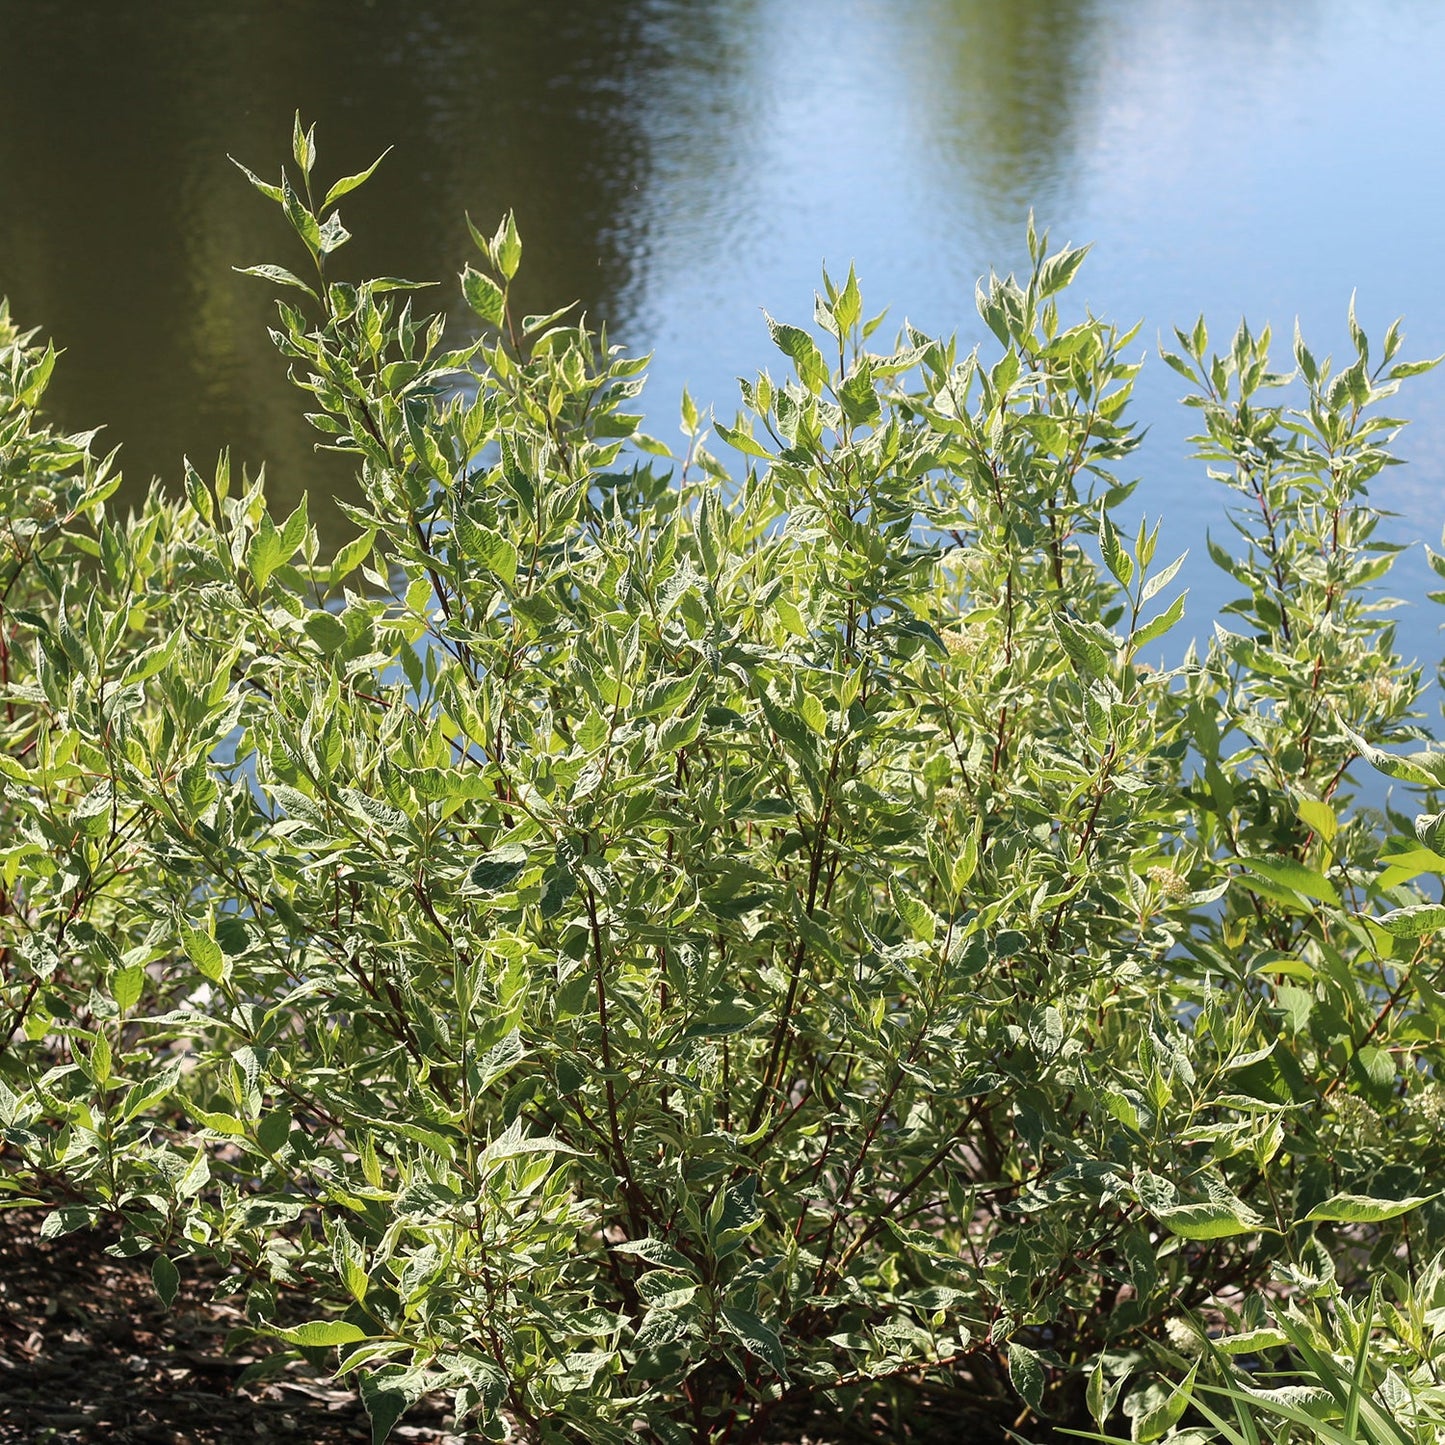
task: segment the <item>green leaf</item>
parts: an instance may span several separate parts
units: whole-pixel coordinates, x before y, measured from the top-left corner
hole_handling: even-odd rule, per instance
[[[113,1058],[110,1042],[104,1033],[97,1033],[94,1037],[89,1059],[90,1071],[97,1086],[103,1088],[111,1078]]]
[[[228,159],[243,173],[251,184],[262,194],[277,204],[282,204],[283,200],[282,190],[277,186],[267,183],[234,157],[228,155]]]
[[[327,582],[329,586],[335,587],[355,570],[370,554],[374,545],[376,534],[374,529],[365,532],[342,547],[336,554],[327,571]]]
[[[1308,897],[1335,907],[1340,907],[1340,899],[1337,891],[1327,878],[1295,860],[1285,857],[1244,857],[1237,861],[1249,872]]]
[[[614,1252],[641,1258],[654,1265],[689,1274],[692,1268],[685,1256],[665,1242],[649,1237],[636,1240],[626,1241],[610,1246]]]
[[[1066,248],[1046,260],[1040,269],[1038,293],[1041,299],[1055,295],[1070,285],[1091,248],[1086,246],[1079,248]]]
[[[696,678],[691,676],[660,679],[648,685],[639,698],[634,709],[635,715],[641,717],[671,716],[691,697],[696,685]]]
[[[568,865],[559,860],[549,865],[543,875],[543,888],[540,906],[542,917],[549,920],[557,916],[576,891],[576,875]]]
[[[508,844],[495,849],[483,855],[472,866],[469,876],[472,887],[483,893],[493,894],[503,892],[527,869],[529,859],[525,849],[515,844]]]
[[[263,1116],[256,1130],[256,1142],[266,1154],[274,1155],[284,1147],[289,1137],[293,1121],[291,1113],[286,1108],[278,1108],[270,1111]]]
[[[364,1302],[369,1286],[369,1278],[362,1249],[344,1225],[337,1224],[332,1235],[332,1256],[336,1272],[348,1292],[357,1303]]]
[[[512,211],[508,211],[492,240],[491,247],[491,256],[498,270],[506,280],[511,281],[518,271],[522,253],[522,243]]]
[[[247,1130],[243,1121],[231,1114],[206,1110],[194,1105],[187,1105],[188,1110],[209,1130],[230,1137],[238,1138],[246,1136]]]
[[[303,544],[309,529],[308,504],[304,493],[299,502],[279,529],[279,542],[283,552],[283,560],[289,560]]]
[[[119,1011],[124,1015],[133,1007],[140,997],[145,979],[145,970],[142,965],[136,964],[118,970],[111,980],[111,993]]]
[[[800,328],[776,321],[764,312],[766,321],[775,344],[793,360],[803,385],[814,396],[819,395],[828,378],[829,371],[820,351],[810,335]]]
[[[765,1362],[782,1379],[787,1380],[786,1360],[780,1336],[775,1328],[750,1312],[734,1306],[725,1306],[719,1310],[719,1323],[725,1331],[735,1337],[753,1354]]]
[[[1377,1223],[1399,1217],[1440,1196],[1436,1194],[1427,1196],[1410,1196],[1396,1200],[1379,1199],[1351,1193],[1339,1193],[1312,1208],[1304,1217],[1307,1222],[1329,1221],[1354,1224]]]
[[[87,1206],[64,1206],[53,1210],[47,1215],[40,1228],[40,1238],[45,1239],[54,1239],[94,1225],[97,1218],[97,1210]]]
[[[1445,929],[1445,904],[1418,904],[1399,908],[1373,920],[1394,936],[1406,938],[1416,938]]]
[[[1079,673],[1100,681],[1109,674],[1111,660],[1100,642],[1082,627],[1061,615],[1054,618],[1054,630],[1067,655]]]
[[[449,1354],[439,1357],[438,1364],[461,1375],[476,1390],[481,1405],[489,1416],[495,1413],[505,1401],[509,1384],[507,1374],[495,1360],[474,1350],[463,1350],[454,1355]]]
[[[1101,554],[1111,574],[1122,587],[1128,589],[1134,574],[1134,565],[1107,510],[1101,510],[1099,537]]]
[[[850,421],[856,425],[870,425],[876,423],[880,415],[880,404],[875,389],[871,364],[865,355],[857,364],[838,390],[838,399]]]
[[[519,556],[516,548],[508,538],[498,531],[480,529],[476,557],[509,589],[515,582],[519,565]]]
[[[296,111],[293,118],[293,155],[303,175],[309,175],[315,161],[316,151],[314,137],[314,126],[304,132],[301,127],[300,112]]]
[[[1334,808],[1329,803],[1309,798],[1296,798],[1296,811],[1301,820],[1314,832],[1327,842],[1331,842],[1337,833],[1338,821]]]
[[[302,624],[305,631],[323,652],[330,654],[340,651],[347,643],[349,635],[345,624],[330,611],[320,608],[309,611]]]
[[[505,298],[501,287],[489,277],[469,266],[462,273],[463,291],[469,306],[476,315],[493,327],[500,327],[505,313]]]
[[[289,222],[303,242],[314,255],[321,254],[322,240],[318,219],[309,210],[296,193],[283,169],[280,190],[281,204]]]
[[[1132,1433],[1133,1439],[1143,1445],[1161,1438],[1176,1425],[1189,1404],[1198,1367],[1196,1362],[1185,1378],[1171,1392],[1162,1404],[1141,1413],[1134,1420]]]
[[[1008,1366],[1010,1382],[1017,1393],[1036,1414],[1041,1410],[1042,1399],[1046,1381],[1042,1362],[1037,1352],[1021,1344],[1010,1342],[1007,1349]]]
[[[1187,595],[1187,591],[1178,596],[1167,608],[1144,625],[1132,638],[1133,645],[1138,650],[1168,633],[1180,620],[1184,614]]]
[[[339,213],[333,212],[320,223],[318,248],[322,255],[331,255],[352,238],[342,222]]]
[[[183,920],[180,925],[181,940],[186,953],[204,977],[213,982],[221,982],[227,971],[227,961],[217,941],[207,933]]]
[[[1141,602],[1148,602],[1174,579],[1188,556],[1186,551],[1159,572],[1148,577],[1141,590]]]
[[[1214,1346],[1226,1355],[1257,1355],[1289,1344],[1288,1336],[1275,1327],[1262,1327],[1236,1334],[1226,1335],[1213,1340]]]
[[[269,1332],[290,1343],[309,1348],[326,1348],[355,1342],[366,1338],[366,1332],[355,1324],[344,1320],[317,1320],[286,1328],[271,1326]]]
[[[1362,757],[1378,770],[1398,780],[1430,786],[1445,785],[1445,750],[1429,750],[1410,755],[1392,754],[1374,746],[1341,721],[1340,726]]]
[[[1445,359],[1445,354],[1439,356],[1414,362],[1400,363],[1390,368],[1387,374],[1388,379],[1392,381],[1423,374],[1440,365]]]
[[[342,177],[332,184],[324,199],[323,208],[328,208],[342,197],[364,184],[374,173],[383,160],[394,147],[388,146],[367,168],[360,172]]]
[[[1152,1211],[1171,1233],[1188,1240],[1210,1240],[1260,1232],[1264,1226],[1261,1217],[1241,1203],[1232,1204],[1222,1201],[1210,1201],[1157,1209]]]
[[[234,268],[238,274],[257,277],[268,280],[274,284],[285,286],[302,291],[314,300],[320,301],[316,290],[287,269],[277,265],[262,264],[251,266]]]
[[[274,572],[288,559],[289,555],[282,538],[269,514],[263,513],[255,531],[247,543],[245,558],[247,568],[258,591],[263,591]]]
[[[764,460],[772,460],[772,454],[755,439],[750,432],[740,427],[736,428],[730,427],[720,422],[714,422],[713,429],[723,441],[745,455]]]
[[[179,1272],[175,1263],[167,1255],[161,1254],[154,1260],[151,1273],[154,1288],[163,1305],[168,1309],[173,1305],[179,1286]]]

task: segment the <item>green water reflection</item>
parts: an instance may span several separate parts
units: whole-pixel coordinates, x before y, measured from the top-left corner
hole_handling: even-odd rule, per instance
[[[324,165],[352,171],[390,143],[397,148],[373,185],[346,208],[356,240],[343,260],[352,271],[450,278],[468,254],[464,212],[486,222],[514,204],[527,239],[524,302],[547,307],[573,297],[623,328],[640,302],[669,209],[716,213],[715,188],[768,127],[769,33],[806,17],[757,4],[590,0],[586,3],[361,4],[290,0],[0,3],[0,197],[0,283],[22,320],[42,325],[68,352],[52,396],[67,425],[107,424],[108,439],[121,441],[132,486],[153,474],[174,477],[182,452],[205,458],[226,444],[248,465],[264,460],[280,496],[344,485],[345,465],[312,452],[312,439],[265,334],[272,303],[264,285],[234,276],[231,267],[287,254],[287,234],[224,159],[229,152],[268,173],[279,159],[294,106],[318,122]],[[1025,0],[1007,5],[955,2],[944,6],[814,7],[808,23],[818,64],[849,27],[879,30],[929,128],[944,133],[962,183],[1002,220],[1059,174],[1070,150],[1070,79],[1093,17],[1089,0]]]
[[[576,297],[605,315],[633,282],[640,256],[633,207],[649,166],[644,106],[635,102],[650,73],[681,61],[681,45],[721,54],[720,24],[738,24],[748,8],[680,7],[664,28],[649,5],[597,0],[581,5],[280,3],[0,3],[0,197],[0,281],[21,320],[42,324],[68,351],[53,392],[67,425],[107,421],[109,438],[122,440],[131,476],[174,475],[183,450],[202,457],[229,443],[250,464],[264,459],[280,492],[337,485],[345,469],[318,458],[265,331],[272,304],[265,285],[233,275],[233,266],[288,254],[286,233],[225,159],[229,152],[270,173],[279,162],[292,109],[299,104],[319,125],[323,163],[339,173],[359,168],[390,143],[397,147],[375,184],[346,207],[357,240],[342,260],[355,272],[452,277],[468,253],[464,211],[485,222],[515,204],[528,242],[523,304]]]
[[[681,385],[728,414],[738,375],[768,362],[759,307],[806,321],[819,263],[858,263],[869,302],[971,341],[973,280],[992,265],[1016,265],[1030,206],[1064,238],[1098,241],[1079,296],[1103,313],[1147,321],[1140,343],[1205,308],[1224,330],[1244,311],[1287,334],[1296,311],[1328,348],[1355,285],[1368,326],[1406,312],[1416,351],[1445,350],[1445,285],[1421,248],[1445,224],[1443,152],[1429,141],[1445,124],[1445,9],[1432,0],[522,0],[375,0],[0,0],[0,292],[67,350],[52,396],[61,421],[122,443],[132,490],[227,445],[251,467],[264,460],[279,504],[346,486],[345,464],[318,454],[266,334],[272,295],[231,267],[293,255],[283,225],[225,161],[227,153],[274,172],[298,105],[318,123],[323,171],[351,172],[396,145],[374,183],[343,207],[356,239],[339,258],[343,271],[445,280],[436,302],[458,315],[453,278],[470,253],[464,213],[486,225],[514,205],[526,238],[523,304],[545,310],[575,297],[633,349],[657,349],[648,426],[665,436]],[[1137,497],[1197,551],[1220,508],[1186,457],[1175,382],[1161,366],[1146,369],[1139,402],[1160,450],[1141,454],[1151,482]],[[1425,536],[1438,536],[1436,485],[1412,467],[1399,508]],[[1445,411],[1421,388],[1410,447],[1445,462]]]

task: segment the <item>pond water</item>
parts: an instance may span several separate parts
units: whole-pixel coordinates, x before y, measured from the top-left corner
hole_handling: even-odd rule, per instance
[[[52,404],[66,426],[106,425],[135,489],[227,444],[250,466],[264,461],[279,499],[346,487],[335,458],[319,457],[266,336],[269,289],[230,268],[291,255],[282,225],[225,160],[228,153],[272,173],[287,150],[293,109],[317,121],[323,172],[352,172],[395,145],[373,183],[344,207],[356,239],[340,259],[353,271],[451,279],[469,256],[464,212],[486,225],[514,205],[526,242],[524,302],[542,310],[576,297],[630,349],[657,353],[646,407],[650,429],[668,435],[682,385],[729,419],[739,376],[772,364],[761,310],[806,322],[820,267],[857,264],[872,309],[982,340],[971,297],[979,274],[1019,264],[1028,209],[1061,240],[1096,243],[1076,290],[1098,314],[1142,323],[1140,351],[1203,311],[1221,336],[1243,315],[1288,337],[1296,315],[1316,350],[1342,349],[1350,292],[1372,334],[1403,313],[1409,356],[1444,352],[1445,7],[1432,0],[478,0],[465,4],[344,0],[0,0],[0,293],[66,350]],[[1203,556],[1206,529],[1225,534],[1224,496],[1189,459],[1178,377],[1152,358],[1137,391],[1150,436],[1134,463],[1137,507],[1165,517],[1166,546],[1190,547],[1191,625],[1199,632],[1228,593]],[[1445,515],[1445,375],[1416,381],[1400,409],[1415,420],[1378,492],[1398,539],[1438,544]],[[1436,610],[1421,602],[1402,626],[1404,646],[1434,666]],[[1416,544],[1395,590],[1420,598],[1429,574]]]

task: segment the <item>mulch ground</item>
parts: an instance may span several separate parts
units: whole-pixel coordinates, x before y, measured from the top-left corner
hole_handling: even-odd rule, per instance
[[[228,1445],[234,1442],[265,1442],[269,1445],[329,1445],[370,1440],[370,1428],[356,1395],[297,1364],[275,1379],[239,1384],[237,1379],[256,1356],[222,1352],[227,1335],[244,1321],[235,1305],[210,1301],[207,1283],[185,1279],[170,1311],[161,1306],[151,1283],[147,1261],[110,1258],[95,1235],[76,1234],[49,1241],[38,1237],[39,1216],[0,1215],[0,1443],[11,1445]],[[467,1437],[446,1432],[447,1400],[439,1397],[419,1402],[390,1438],[408,1445],[462,1445]]]
[[[257,1357],[244,1349],[228,1354],[222,1349],[230,1332],[245,1321],[235,1305],[209,1299],[213,1282],[184,1277],[173,1308],[166,1311],[154,1293],[147,1261],[106,1256],[104,1238],[82,1233],[46,1241],[37,1234],[42,1215],[0,1214],[0,1445],[240,1445],[330,1445],[371,1441],[369,1423],[356,1395],[299,1362],[274,1378],[241,1382],[239,1377]],[[997,1429],[967,1410],[934,1408],[835,1428],[822,1419],[795,1421],[773,1445],[852,1445],[857,1442],[928,1445],[998,1439]],[[449,1399],[438,1395],[418,1402],[389,1437],[400,1445],[479,1445],[480,1435],[448,1431]]]

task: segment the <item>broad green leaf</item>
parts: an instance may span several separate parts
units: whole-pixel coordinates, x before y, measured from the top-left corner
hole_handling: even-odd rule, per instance
[[[1073,280],[1091,248],[1086,246],[1077,248],[1065,248],[1045,261],[1039,272],[1039,296],[1050,297],[1065,289]]]
[[[259,192],[278,204],[282,203],[283,197],[280,187],[264,181],[247,167],[233,157],[228,156],[232,163],[245,175],[248,180]]]
[[[1134,565],[1107,510],[1101,510],[1099,538],[1101,554],[1110,572],[1122,588],[1128,589],[1134,574]]]
[[[1296,809],[1299,816],[1305,824],[1327,842],[1332,841],[1336,834],[1338,826],[1338,820],[1334,809],[1329,803],[1310,798],[1296,798]]]
[[[352,573],[370,554],[374,545],[376,534],[374,530],[369,530],[345,545],[337,552],[327,571],[327,581],[330,586],[336,586]]]
[[[40,1238],[45,1239],[54,1239],[94,1225],[99,1212],[90,1206],[65,1206],[51,1210],[40,1227]]]
[[[793,360],[804,387],[814,396],[820,393],[828,378],[828,368],[817,345],[809,334],[798,327],[778,322],[764,312],[766,321],[775,344]]]
[[[355,1324],[345,1320],[317,1320],[290,1327],[271,1327],[270,1332],[287,1342],[310,1348],[322,1348],[343,1345],[367,1338],[365,1332]]]
[[[1243,1204],[1230,1204],[1219,1200],[1156,1209],[1152,1211],[1171,1233],[1188,1240],[1210,1240],[1260,1232],[1264,1227],[1260,1216]]]
[[[281,536],[269,514],[264,512],[256,529],[247,545],[245,555],[246,566],[258,591],[264,590],[273,573],[288,559],[289,555]]]
[[[654,1238],[643,1238],[636,1240],[626,1241],[610,1246],[614,1252],[640,1257],[654,1265],[691,1274],[692,1267],[684,1256],[671,1246]]]
[[[492,326],[500,326],[504,317],[505,301],[503,290],[489,277],[469,266],[462,273],[463,289],[468,305],[477,316]]]
[[[140,997],[145,979],[145,970],[142,965],[136,964],[118,970],[111,981],[111,994],[121,1014],[128,1013]]]
[[[491,242],[491,255],[499,272],[509,281],[514,278],[518,270],[522,254],[522,241],[518,231],[513,213],[508,211]]]
[[[719,1309],[718,1320],[723,1329],[736,1338],[753,1354],[764,1361],[774,1373],[784,1380],[788,1378],[785,1356],[779,1332],[752,1312],[733,1306],[724,1305]]]
[[[540,907],[543,919],[552,919],[558,915],[576,892],[576,875],[566,863],[559,860],[549,865],[543,875],[543,888]]]
[[[1188,556],[1187,552],[1178,557],[1159,572],[1148,577],[1141,590],[1141,601],[1147,603],[1174,579]]]
[[[321,253],[322,239],[318,220],[296,193],[284,169],[281,177],[280,194],[282,208],[297,235],[314,255]]]
[[[1409,755],[1392,754],[1376,747],[1341,722],[1341,727],[1362,757],[1378,770],[1398,780],[1430,786],[1445,785],[1445,751],[1432,750]]]
[[[94,1036],[89,1058],[90,1072],[97,1086],[103,1088],[111,1078],[113,1061],[111,1044],[104,1032],[99,1032]]]
[[[1187,596],[1187,591],[1178,595],[1163,612],[1157,615],[1136,632],[1131,639],[1137,650],[1157,640],[1171,631],[1184,615]]]
[[[332,1237],[332,1255],[337,1274],[347,1291],[357,1303],[364,1302],[369,1286],[369,1279],[361,1247],[344,1225],[336,1225]]]
[[[1010,1342],[1007,1349],[1007,1354],[1010,1383],[1031,1410],[1038,1412],[1041,1408],[1045,1379],[1042,1362],[1036,1351],[1021,1344]]]
[[[1289,1344],[1288,1336],[1275,1327],[1262,1327],[1235,1334],[1228,1334],[1213,1339],[1214,1346],[1227,1355],[1257,1355]]]
[[[880,404],[876,391],[871,363],[865,355],[837,390],[838,399],[850,421],[856,425],[871,425],[877,422],[880,416]]]
[[[472,866],[469,873],[469,880],[473,888],[484,893],[498,893],[504,891],[525,871],[529,864],[528,853],[520,845],[510,844],[495,849],[481,856]]]
[[[279,539],[283,554],[283,560],[289,560],[302,545],[309,527],[308,506],[304,493],[299,502],[279,529]]]
[[[1312,1208],[1304,1217],[1307,1222],[1329,1221],[1354,1224],[1377,1223],[1393,1219],[1413,1210],[1439,1196],[1435,1195],[1411,1196],[1396,1200],[1379,1199],[1357,1194],[1341,1193],[1333,1196]]]
[[[293,116],[293,156],[303,175],[308,176],[315,163],[316,151],[313,126],[304,132],[302,128],[299,110]]]
[[[1416,938],[1445,929],[1445,904],[1417,904],[1396,909],[1373,920],[1395,937]]]
[[[179,1286],[179,1272],[175,1263],[167,1255],[159,1254],[153,1262],[151,1274],[154,1288],[163,1305],[169,1309],[174,1302]]]
[[[208,1130],[230,1137],[244,1137],[247,1132],[246,1124],[234,1115],[219,1111],[209,1111],[194,1105],[188,1105],[189,1112]]]
[[[488,1412],[494,1412],[501,1407],[507,1395],[508,1379],[506,1373],[495,1360],[474,1350],[462,1350],[454,1354],[445,1354],[438,1359],[440,1367],[457,1372],[477,1391],[481,1406]]]
[[[221,982],[227,973],[227,961],[217,941],[207,933],[182,920],[180,930],[183,946],[188,956],[203,976],[213,982]]]
[[[1085,677],[1101,680],[1107,676],[1110,670],[1110,656],[1099,639],[1093,636],[1089,631],[1060,615],[1054,618],[1054,630],[1065,651],[1079,673]]]
[[[714,422],[713,429],[723,441],[745,455],[764,460],[770,460],[772,455],[766,448],[757,441],[749,431],[742,427],[730,427],[720,422]]]
[[[318,607],[308,613],[303,623],[304,630],[324,653],[335,653],[345,646],[349,636],[346,626],[334,613]]]
[[[1245,870],[1305,896],[1337,907],[1341,904],[1338,892],[1327,878],[1295,860],[1284,857],[1243,857],[1237,860]]]

